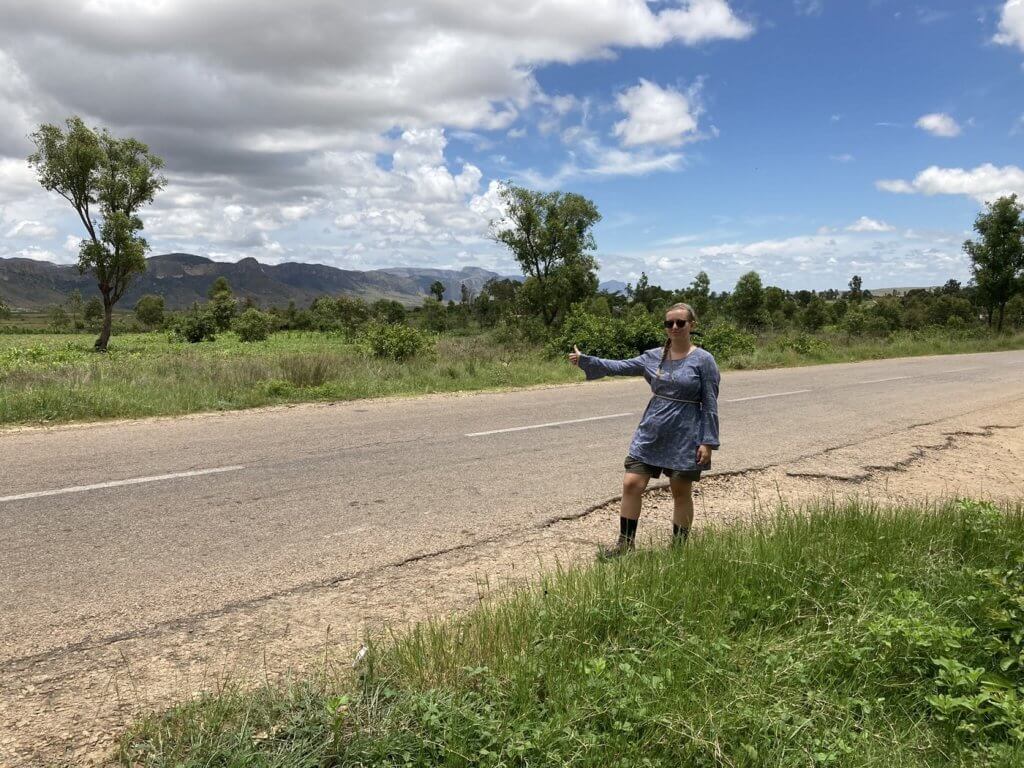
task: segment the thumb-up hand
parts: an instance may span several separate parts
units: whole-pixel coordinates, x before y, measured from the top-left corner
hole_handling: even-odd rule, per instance
[[[579,359],[582,353],[581,353],[576,345],[574,345],[573,350],[568,356],[570,363],[576,366],[580,365],[579,364]]]

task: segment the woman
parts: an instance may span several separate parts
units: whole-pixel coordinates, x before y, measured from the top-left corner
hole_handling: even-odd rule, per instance
[[[691,343],[691,332],[697,318],[690,305],[679,303],[667,309],[664,324],[668,338],[663,348],[654,348],[630,360],[609,360],[581,354],[575,346],[568,359],[584,371],[588,380],[608,375],[643,375],[651,385],[653,395],[634,434],[625,463],[619,537],[615,547],[603,550],[604,556],[617,556],[634,548],[642,495],[650,479],[665,474],[669,479],[674,501],[673,544],[683,544],[688,537],[693,518],[692,483],[699,479],[702,471],[710,467],[711,451],[720,447],[717,405],[720,375],[713,355]]]

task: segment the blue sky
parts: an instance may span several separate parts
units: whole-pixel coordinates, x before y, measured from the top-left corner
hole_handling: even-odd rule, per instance
[[[274,3],[226,3],[213,15],[199,2],[89,2],[69,14],[53,3],[12,3],[13,24],[0,34],[0,109],[13,116],[0,131],[0,254],[72,262],[81,228],[54,198],[40,194],[24,165],[30,127],[77,112],[92,123],[141,137],[168,161],[169,185],[145,220],[153,251],[186,250],[224,260],[315,261],[346,268],[477,265],[503,272],[516,271],[510,256],[486,238],[487,223],[501,215],[494,184],[507,179],[538,188],[578,192],[595,200],[604,218],[596,231],[602,280],[634,281],[642,270],[667,288],[686,284],[703,268],[716,289],[728,289],[745,270],[757,269],[768,282],[792,289],[841,287],[856,272],[869,287],[935,284],[969,275],[961,245],[985,200],[1024,188],[1024,3],[872,0],[691,0],[645,3],[641,0],[539,0],[525,11],[521,2],[462,3],[451,0],[372,3],[356,0],[330,12],[312,1],[281,10]]]

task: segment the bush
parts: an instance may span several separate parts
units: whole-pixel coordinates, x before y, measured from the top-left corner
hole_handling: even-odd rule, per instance
[[[137,320],[144,326],[149,327],[157,327],[162,325],[164,321],[165,302],[163,296],[148,294],[141,297],[136,304],[134,309]]]
[[[433,337],[418,329],[403,325],[372,322],[366,325],[362,332],[361,345],[373,356],[402,361],[423,353],[433,352],[435,342]]]
[[[214,318],[207,309],[194,305],[193,308],[178,318],[173,327],[172,334],[174,338],[192,343],[198,343],[204,341],[214,341],[216,337],[217,325]]]
[[[232,324],[232,328],[242,342],[253,342],[266,340],[271,333],[272,321],[269,315],[254,308],[250,308],[237,317]]]
[[[790,350],[802,356],[819,357],[824,357],[834,352],[833,346],[825,340],[806,333],[801,333],[794,336],[789,336],[779,339],[778,343],[779,349]]]
[[[569,313],[563,325],[549,344],[549,352],[555,356],[567,354],[576,344],[585,354],[612,359],[625,359],[634,357],[651,348],[661,346],[666,338],[656,316],[650,314],[642,307],[633,307],[622,317],[601,316],[589,313],[581,305],[576,305]]]
[[[700,345],[714,356],[721,363],[730,358],[753,353],[756,348],[756,337],[752,334],[742,330],[733,324],[725,321],[713,323],[703,329],[698,339]]]

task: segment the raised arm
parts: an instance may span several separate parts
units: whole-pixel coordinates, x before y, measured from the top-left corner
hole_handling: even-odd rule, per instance
[[[700,444],[716,449],[720,446],[719,433],[719,420],[717,406],[720,378],[719,370],[712,356],[708,355],[702,357],[700,365],[701,381],[701,409],[702,419]]]
[[[643,375],[645,371],[644,354],[627,360],[614,360],[579,354],[578,365],[584,371],[587,380],[597,379],[607,375],[618,376],[636,376]]]

